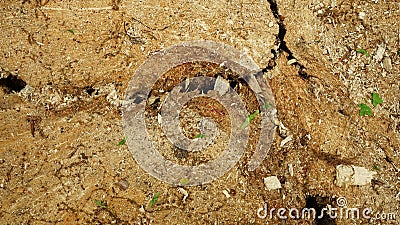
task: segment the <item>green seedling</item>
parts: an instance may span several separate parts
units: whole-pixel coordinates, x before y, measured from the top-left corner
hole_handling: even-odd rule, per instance
[[[397,53],[398,56],[400,56],[400,50],[398,50]]]
[[[100,200],[95,199],[94,201],[100,208],[105,209],[108,207]]]
[[[160,192],[157,192],[153,197],[150,202],[149,205],[150,208],[152,208],[152,207],[157,201],[160,194]]]
[[[379,166],[376,164],[374,164],[373,168],[375,169],[373,170],[380,171],[381,171]]]
[[[360,53],[366,56],[367,57],[369,57],[370,56],[368,52],[366,50],[362,49],[356,49],[356,52]]]
[[[364,115],[372,116],[372,109],[368,106],[366,104],[363,103],[358,105],[359,108],[360,106],[360,116],[366,116]],[[381,98],[378,93],[372,93],[371,102],[374,107],[375,107],[379,104],[383,104],[383,100]]]
[[[261,113],[259,112],[261,111],[257,110],[256,111],[248,116],[245,121],[241,126],[241,129],[244,129],[245,128],[250,124],[252,120],[254,120],[257,115]]]
[[[360,116],[364,116],[369,115],[367,116],[372,116],[372,109],[368,106],[366,104],[362,103],[363,104],[359,104],[358,107],[360,107]]]
[[[74,31],[72,29],[68,29],[70,30],[66,30],[69,32],[73,34],[74,34]]]
[[[182,178],[181,180],[180,178],[180,184],[183,185],[183,186],[188,184],[189,182],[190,181],[186,178]]]
[[[380,98],[379,94],[375,93],[372,93],[372,100],[371,98],[372,102],[372,104],[375,108],[378,104],[383,104],[383,100]]]
[[[118,146],[124,145],[126,143],[126,139],[125,138],[121,140],[117,145]]]
[[[268,101],[264,106],[265,109],[267,110],[271,108],[272,106]]]
[[[198,134],[194,136],[196,137],[194,137],[195,139],[198,138],[206,138],[207,136],[201,133]]]

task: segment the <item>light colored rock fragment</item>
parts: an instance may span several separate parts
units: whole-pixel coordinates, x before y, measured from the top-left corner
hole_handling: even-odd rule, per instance
[[[226,190],[221,191],[223,192],[223,194],[227,197],[225,198],[230,198],[231,197],[228,191]]]
[[[214,88],[214,90],[218,92],[221,96],[228,92],[228,91],[230,87],[228,82],[222,78],[223,77],[218,76],[215,83]]]
[[[383,44],[378,45],[378,50],[377,48],[376,55],[374,57],[375,60],[379,62],[383,59],[383,56],[386,48],[386,44],[385,43],[381,43]]]
[[[287,143],[291,141],[292,141],[293,137],[294,136],[290,135],[288,136],[283,140],[281,141],[280,146],[281,148]]]
[[[358,16],[360,20],[364,20],[366,14],[364,13],[366,12],[360,12]]]
[[[288,164],[288,167],[290,176],[293,176],[294,173],[293,164]]]
[[[287,63],[287,65],[290,65],[295,63],[298,61],[295,59],[290,59]]]
[[[391,59],[390,57],[385,57],[383,60],[382,65],[383,63],[383,67],[386,71],[390,72],[392,70],[392,66]]]
[[[145,208],[144,210],[143,204],[139,209],[140,214],[141,213],[145,213]]]
[[[350,185],[365,185],[370,184],[373,177],[376,173],[377,172],[371,171],[363,167],[360,167],[352,165],[338,165],[336,168],[336,184],[340,187],[344,187]]]
[[[265,189],[266,188],[268,190],[272,190],[279,189],[281,188],[281,184],[280,182],[276,176],[271,176],[264,178]]]
[[[183,195],[183,197],[182,201],[185,202],[186,199],[189,195],[189,193],[184,189],[180,187],[176,190],[179,190],[177,191]]]

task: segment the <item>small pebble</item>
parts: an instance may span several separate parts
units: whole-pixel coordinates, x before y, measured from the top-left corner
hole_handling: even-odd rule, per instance
[[[279,189],[281,188],[281,184],[277,177],[275,176],[272,176],[264,178],[264,183],[267,190],[272,190]]]
[[[294,172],[293,168],[293,164],[288,164],[288,167],[290,176],[293,176]]]
[[[127,180],[123,179],[121,180],[117,183],[118,187],[122,190],[127,190],[129,187],[129,182]]]
[[[271,27],[275,26],[274,25],[274,22],[270,21],[272,22],[269,22],[268,26]]]
[[[288,61],[287,64],[288,65],[290,65],[295,63],[298,61],[296,59],[292,59]]]
[[[176,190],[179,190],[177,191],[183,195],[183,197],[182,201],[185,202],[186,199],[189,195],[189,193],[184,189],[180,187]]]
[[[364,20],[366,14],[364,13],[366,12],[360,12],[358,16],[359,16],[359,19]]]
[[[382,61],[384,69],[389,72],[392,70],[392,66],[391,59],[390,57],[386,57],[383,59],[383,63]]]
[[[291,135],[287,136],[284,140],[281,141],[280,146],[281,148],[287,143],[293,140],[293,136]]]
[[[223,193],[226,197],[226,198],[230,198],[231,197],[227,190],[224,190],[222,191]]]

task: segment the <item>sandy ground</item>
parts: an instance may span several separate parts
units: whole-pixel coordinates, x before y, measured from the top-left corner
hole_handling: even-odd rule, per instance
[[[11,1],[1,0],[0,5],[0,56],[0,220],[2,224],[269,224],[400,224],[400,186],[400,65],[400,3],[395,0],[321,0],[296,0],[157,1],[97,0],[90,1],[54,0],[45,1],[25,0]],[[259,168],[249,173],[246,166],[251,153],[247,151],[238,164],[219,179],[207,184],[180,188],[160,181],[149,175],[136,163],[126,144],[118,144],[124,137],[121,106],[128,83],[135,71],[151,54],[172,45],[191,40],[211,40],[228,44],[248,54],[264,72],[264,76],[274,92],[278,118],[281,124],[276,131],[274,141],[267,157]],[[339,197],[346,197],[347,207],[372,208],[373,215],[396,214],[397,218],[387,219],[328,219],[327,214],[321,220],[264,218],[257,212],[267,204],[269,208],[312,208],[337,207]],[[336,186],[336,166],[341,164],[360,166],[376,173],[368,185],[349,186]],[[266,190],[263,178],[276,175],[282,187],[276,190]],[[360,116],[360,103],[368,105],[372,110],[372,116]],[[374,107],[371,103],[371,93],[378,93],[384,102]],[[178,157],[171,151],[164,149],[164,153],[172,159]],[[158,191],[160,195],[154,205],[148,205]],[[197,113],[187,110],[189,118],[196,118]],[[282,146],[282,141],[292,139]]]

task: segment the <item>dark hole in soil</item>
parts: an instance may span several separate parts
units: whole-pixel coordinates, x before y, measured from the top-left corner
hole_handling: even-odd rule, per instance
[[[95,89],[93,87],[89,86],[88,86],[83,89],[90,95],[94,92],[95,92]]]
[[[316,195],[318,196],[307,196],[306,199],[306,208],[314,208],[316,213],[315,216],[315,224],[318,225],[336,225],[335,219],[334,219],[330,217],[326,214],[327,204],[330,204],[330,198],[328,197],[323,197]],[[323,213],[322,219],[321,217],[321,213]],[[323,208],[326,211],[322,212]]]
[[[14,75],[10,74],[5,78],[1,78],[0,81],[0,86],[4,87],[4,89],[7,93],[16,92],[20,92],[26,86],[26,82]]]

